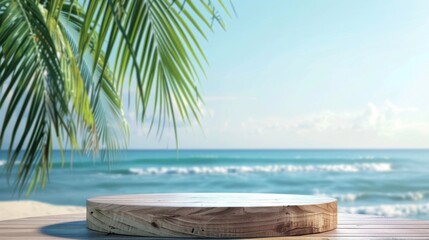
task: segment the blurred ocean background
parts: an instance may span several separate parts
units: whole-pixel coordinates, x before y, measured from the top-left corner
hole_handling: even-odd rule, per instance
[[[343,212],[423,219],[429,219],[429,150],[178,150],[129,150],[118,153],[117,158],[109,163],[87,157],[80,157],[75,154],[70,162],[70,152],[66,152],[66,164],[62,167],[60,154],[57,150],[49,182],[44,190],[37,190],[28,198],[23,195],[19,197],[12,186],[7,181],[4,170],[6,155],[6,151],[0,151],[0,200],[31,199],[55,204],[84,206],[87,198],[99,195],[130,194],[135,193],[192,192],[238,192],[308,194],[331,196],[338,199],[339,211]]]

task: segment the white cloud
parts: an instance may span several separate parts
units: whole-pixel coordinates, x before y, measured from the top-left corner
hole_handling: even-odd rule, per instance
[[[259,119],[255,119],[251,118],[241,123],[241,127],[245,129],[252,129],[259,134],[282,131],[299,133],[312,132],[352,131],[357,132],[372,132],[381,135],[389,136],[406,131],[417,131],[421,133],[429,133],[429,123],[422,121],[418,121],[408,116],[418,112],[418,109],[410,107],[400,107],[387,100],[384,104],[380,105],[369,103],[366,108],[360,110],[339,112],[330,111],[328,110],[313,114],[292,118],[282,118],[274,117]]]

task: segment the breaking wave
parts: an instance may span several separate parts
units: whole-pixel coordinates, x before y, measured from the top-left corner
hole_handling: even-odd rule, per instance
[[[322,165],[277,165],[255,166],[226,166],[204,167],[160,167],[138,168],[129,168],[129,173],[133,174],[142,175],[176,174],[230,174],[253,173],[271,173],[294,172],[359,172],[364,171],[387,172],[391,171],[392,167],[390,163],[362,163],[358,164],[344,164]]]
[[[410,216],[429,215],[429,203],[425,204],[397,204],[387,205],[367,206],[347,207],[339,208],[340,212],[356,214],[366,214],[382,216],[391,217],[406,217]]]
[[[376,192],[368,193],[356,193],[334,194],[328,194],[320,193],[316,192],[315,195],[322,196],[332,197],[336,199],[341,202],[355,202],[356,200],[372,198],[385,198],[397,201],[402,201],[400,200],[409,201],[419,201],[425,199],[425,198],[428,193],[427,191],[417,191],[417,192],[395,193],[374,193]]]
[[[0,167],[6,165],[6,160],[0,160]]]
[[[321,196],[325,196],[332,197],[336,199],[341,202],[353,202],[358,199],[364,196],[364,194],[360,193],[355,194],[351,193],[343,194],[326,194],[316,193],[315,195]]]

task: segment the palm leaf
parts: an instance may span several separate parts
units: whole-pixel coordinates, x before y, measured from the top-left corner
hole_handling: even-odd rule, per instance
[[[27,185],[31,191],[38,182],[45,184],[52,161],[52,148],[55,142],[60,146],[96,153],[101,149],[106,156],[111,150],[125,148],[127,144],[128,129],[123,112],[122,95],[136,88],[136,110],[142,123],[150,116],[150,128],[157,125],[157,133],[161,137],[166,125],[172,125],[177,139],[177,122],[191,123],[194,119],[198,122],[201,115],[198,106],[201,99],[197,84],[204,71],[203,67],[207,60],[199,44],[199,36],[206,38],[205,30],[211,30],[213,21],[217,21],[224,28],[218,9],[230,14],[222,1],[215,4],[209,0],[192,1],[144,0],[125,1],[121,0],[94,1],[56,0],[41,1],[33,0],[0,0],[0,106],[0,111],[4,112],[0,126],[0,148],[8,141],[8,174],[12,173],[18,160],[16,186],[20,191]]]
[[[18,157],[21,158],[17,174],[17,186],[21,189],[28,183],[31,173],[35,170],[34,179],[41,182],[43,186],[46,181],[49,166],[52,159],[52,145],[53,139],[59,139],[61,134],[65,133],[72,141],[76,138],[71,130],[64,78],[61,69],[61,64],[57,56],[55,43],[51,37],[49,29],[38,6],[34,1],[22,0],[15,1],[0,1],[0,37],[1,54],[0,65],[5,67],[0,68],[0,86],[5,88],[0,100],[0,106],[7,104],[0,132],[0,146],[2,145],[7,127],[12,125],[12,135],[8,148],[8,164],[9,174]],[[18,113],[17,119],[13,118],[14,113]]]
[[[114,55],[113,73],[118,90],[122,93],[124,84],[137,89],[137,99],[136,110],[139,114],[141,122],[145,121],[148,109],[152,109],[152,121],[157,120],[158,130],[163,129],[164,123],[168,122],[172,123],[177,138],[177,117],[189,123],[193,119],[199,120],[198,102],[200,97],[196,83],[199,77],[199,73],[203,73],[201,60],[205,61],[205,57],[195,35],[193,30],[204,35],[203,28],[211,28],[210,22],[199,9],[209,10],[210,16],[214,12],[212,5],[204,1],[200,1],[200,9],[191,1],[185,1],[186,8],[176,1],[155,1],[151,0],[141,1],[110,1],[88,1],[84,7],[86,12],[85,19],[80,40],[79,51],[83,53],[89,45],[89,39],[94,36],[98,39],[94,47],[94,53],[95,59],[104,52],[107,59]],[[196,19],[201,20],[203,26],[197,23]]]
[[[122,109],[122,102],[116,90],[113,85],[113,79],[110,70],[104,63],[106,61],[104,55],[98,56],[98,64],[95,65],[95,70],[92,70],[94,58],[92,54],[85,52],[85,57],[80,59],[79,71],[84,80],[87,92],[90,99],[90,106],[94,119],[95,123],[91,125],[89,124],[82,126],[84,128],[81,134],[85,137],[82,145],[84,150],[91,151],[96,154],[100,148],[104,149],[103,153],[107,154],[111,152],[110,150],[120,149],[126,147],[128,128]],[[82,7],[72,2],[63,4],[62,13],[59,24],[71,47],[73,55],[78,55],[78,39],[72,36],[79,36],[76,30],[81,29],[84,22],[82,16]],[[97,40],[93,37],[90,42],[91,47]],[[69,19],[73,19],[71,25]],[[108,68],[103,70],[103,66]]]

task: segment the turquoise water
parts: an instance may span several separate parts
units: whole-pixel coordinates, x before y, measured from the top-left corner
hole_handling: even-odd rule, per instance
[[[58,204],[84,205],[87,198],[99,195],[171,192],[226,192],[281,193],[326,195],[338,198],[339,210],[343,212],[372,214],[388,216],[429,219],[429,150],[192,150],[170,151],[148,150],[130,150],[121,153],[116,160],[109,164],[101,161],[83,157],[73,157],[73,164],[67,162],[65,167],[61,167],[59,151],[54,153],[56,161],[50,175],[50,182],[44,190],[35,192],[29,199]],[[13,191],[13,186],[8,186],[4,173],[0,177],[0,200],[14,200],[19,198]],[[7,152],[1,151],[0,156],[0,171],[3,172]]]

